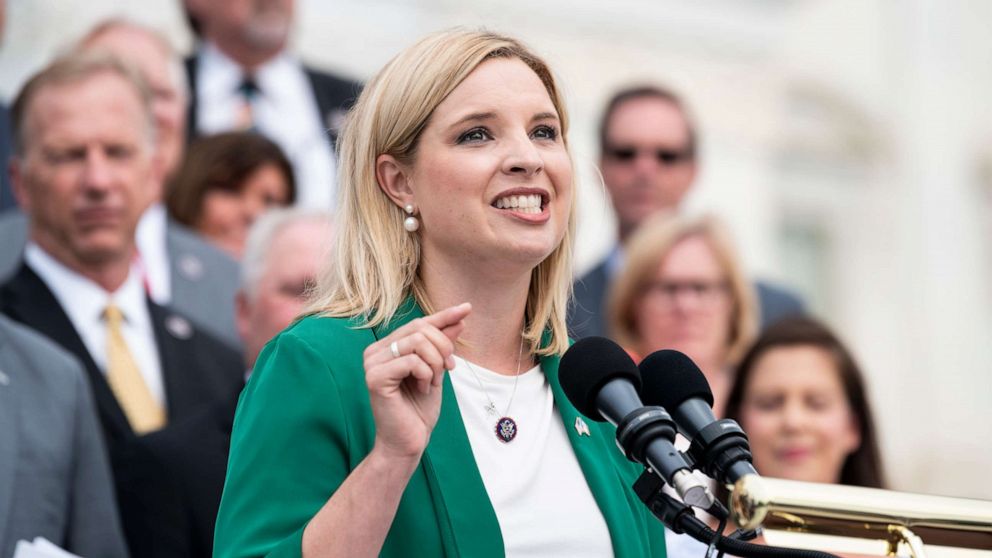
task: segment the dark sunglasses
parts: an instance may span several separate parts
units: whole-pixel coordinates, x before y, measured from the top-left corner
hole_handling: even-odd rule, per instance
[[[628,163],[634,161],[642,152],[646,152],[651,155],[662,165],[673,165],[692,160],[694,155],[691,149],[677,150],[661,148],[655,149],[639,149],[632,147],[620,147],[616,148],[610,148],[606,151],[610,157],[619,162]]]

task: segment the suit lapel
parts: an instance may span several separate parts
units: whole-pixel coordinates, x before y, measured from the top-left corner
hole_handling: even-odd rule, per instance
[[[184,390],[180,389],[178,376],[191,367],[181,365],[185,354],[179,340],[166,329],[165,321],[168,317],[165,309],[148,301],[149,316],[151,320],[155,340],[158,350],[167,405],[167,420],[171,422],[178,414],[177,409],[185,406],[184,395]]]
[[[184,60],[184,66],[186,73],[187,81],[189,88],[189,93],[187,117],[187,124],[186,133],[188,142],[198,136],[197,127],[197,114],[198,106],[196,77],[198,60],[198,49],[194,55]]]
[[[442,526],[442,535],[457,551],[456,555],[473,556],[503,556],[503,542],[499,525],[478,469],[457,403],[456,398],[450,378],[446,374],[443,384],[443,398],[440,416],[422,460],[422,464],[432,490],[436,494],[435,503],[447,515],[448,523]]]
[[[600,428],[589,419],[581,415],[570,402],[560,386],[558,375],[559,356],[542,358],[542,368],[551,386],[555,403],[586,481],[608,526],[615,556],[619,558],[630,555],[632,545],[625,541],[631,537],[630,528],[640,523],[625,495],[630,491],[627,484],[611,457],[611,452],[618,452],[613,437],[605,434],[613,430]]]
[[[318,82],[318,75],[309,68],[303,67],[309,85],[311,94],[315,100],[318,108],[320,123],[320,129],[326,131],[333,147],[336,143],[337,135],[337,131],[330,126],[330,122],[327,121],[333,110],[338,107],[333,106],[327,96],[323,94],[322,89]]]
[[[2,311],[14,319],[36,330],[57,343],[78,358],[84,365],[107,439],[108,445],[112,445],[112,440],[124,440],[133,436],[133,431],[106,380],[103,373],[98,367],[61,306],[41,279],[26,265],[22,264],[17,274],[4,285],[0,296]]]
[[[18,403],[14,391],[17,387],[15,381],[13,370],[5,370],[6,366],[13,360],[10,347],[0,331],[0,379],[0,456],[6,456],[0,459],[0,495],[4,495],[0,500],[0,541],[6,540],[4,531],[9,521],[1,520],[9,517],[9,508],[13,500],[13,493],[16,469],[18,461],[19,430]]]
[[[202,403],[204,394],[190,388],[202,384],[197,377],[204,370],[191,360],[193,353],[189,341],[194,333],[192,324],[187,320],[149,301],[148,306],[156,343],[158,349],[168,409],[167,415],[170,421],[179,416],[184,416]]]
[[[499,525],[474,458],[449,376],[444,376],[442,404],[439,418],[421,461],[421,467],[425,474],[432,497],[441,517],[440,527],[445,548],[454,556],[500,557],[505,554]],[[375,337],[380,340],[397,328],[414,319],[424,315],[412,298],[400,306],[395,318],[388,324],[374,329]]]

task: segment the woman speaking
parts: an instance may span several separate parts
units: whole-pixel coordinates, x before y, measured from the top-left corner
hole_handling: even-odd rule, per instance
[[[575,197],[571,157],[566,144],[567,113],[548,65],[517,41],[486,32],[448,31],[427,37],[398,55],[367,85],[349,117],[340,143],[340,213],[335,256],[319,286],[311,313],[277,336],[263,351],[239,404],[232,437],[228,475],[217,524],[214,553],[220,557],[271,556],[664,556],[663,528],[629,490],[639,469],[617,452],[611,427],[585,420],[565,398],[557,379],[558,358],[568,346],[565,315],[570,280]]]

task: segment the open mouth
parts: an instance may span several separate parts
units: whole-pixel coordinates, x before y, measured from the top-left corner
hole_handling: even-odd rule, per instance
[[[491,205],[498,209],[510,210],[521,213],[538,215],[542,213],[548,202],[546,194],[533,194],[509,195],[497,198]]]

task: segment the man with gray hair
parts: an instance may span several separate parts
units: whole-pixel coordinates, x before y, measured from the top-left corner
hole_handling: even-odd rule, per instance
[[[30,235],[21,266],[13,277],[0,286],[0,312],[50,338],[82,362],[91,385],[119,494],[126,492],[126,451],[137,435],[150,432],[233,396],[243,387],[238,355],[181,316],[149,301],[135,262],[135,227],[152,194],[157,177],[154,157],[154,128],[149,91],[141,75],[114,57],[86,52],[60,58],[34,76],[24,85],[13,106],[15,153],[10,167],[14,192],[28,218]]]
[[[236,298],[236,320],[239,333],[245,345],[245,362],[250,369],[266,343],[299,316],[303,311],[307,293],[314,283],[320,265],[324,262],[332,233],[331,219],[326,212],[300,209],[276,209],[263,216],[254,224],[247,240],[245,254],[242,262],[241,287]]]
[[[238,268],[236,262],[187,228],[167,218],[165,207],[160,201],[182,161],[185,149],[188,90],[182,65],[166,37],[154,29],[122,19],[109,19],[95,25],[76,45],[75,50],[105,52],[133,65],[149,85],[156,132],[156,159],[161,168],[160,179],[153,184],[150,204],[141,217],[135,234],[144,285],[154,302],[172,307],[235,348],[241,348],[233,320],[234,298]],[[26,217],[13,209],[0,216],[0,237],[5,239],[0,246],[0,279],[13,273],[20,261],[27,235]]]
[[[138,440],[130,464],[135,488],[121,504],[126,523],[128,540],[134,555],[146,557],[211,557],[215,520],[224,483],[232,424],[237,398],[232,399],[195,415],[162,431]],[[333,230],[329,214],[320,211],[292,208],[271,210],[254,223],[248,237],[243,261],[241,286],[237,298],[237,325],[245,346],[244,362],[249,371],[266,343],[299,316],[305,309],[308,291],[326,257]],[[198,440],[195,446],[188,444],[191,439]],[[153,515],[144,510],[156,510]]]

